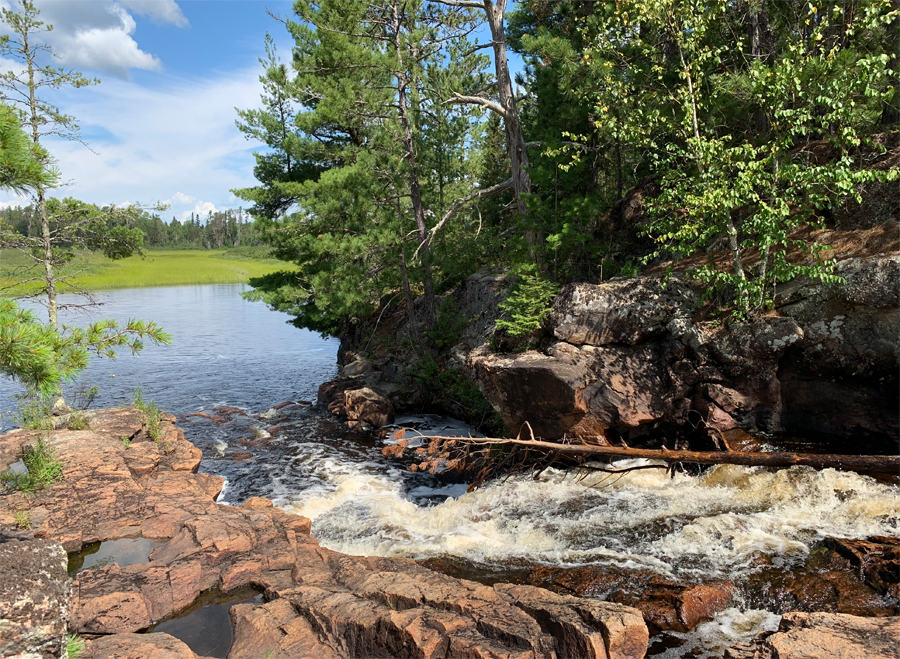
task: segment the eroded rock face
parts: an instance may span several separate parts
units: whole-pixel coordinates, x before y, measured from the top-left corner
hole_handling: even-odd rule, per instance
[[[725,659],[896,659],[900,645],[900,618],[865,618],[842,614],[793,612],[785,614],[777,632],[765,632],[751,642],[738,644],[726,651]]]
[[[787,348],[803,338],[803,331],[792,318],[772,317],[733,327],[694,322],[684,313],[691,312],[696,301],[684,284],[672,279],[664,290],[675,289],[671,296],[651,295],[650,290],[662,290],[662,281],[645,278],[626,288],[622,283],[572,286],[564,290],[554,303],[557,336],[577,342],[559,341],[542,353],[535,350],[520,354],[495,354],[486,346],[471,352],[468,363],[475,373],[481,389],[509,427],[515,431],[528,421],[539,436],[555,439],[565,436],[593,440],[604,437],[609,429],[621,434],[661,424],[680,426],[686,424],[692,411],[695,423],[701,419],[722,431],[738,427],[773,431],[781,428],[781,386],[776,376],[781,358]],[[646,296],[662,305],[657,313],[647,313],[647,325],[640,324],[644,305],[639,297],[622,299],[626,292],[635,296]]]
[[[866,259],[849,259],[838,264],[835,274],[844,277],[847,283],[831,288],[800,283],[787,286],[782,294],[782,312],[793,316],[803,329],[805,340],[796,344],[786,353],[777,376],[782,383],[786,428],[799,431],[844,434],[851,432],[897,437],[900,432],[896,403],[900,394],[898,382],[898,362],[900,327],[900,256],[887,255]]]
[[[548,324],[556,341],[544,350],[513,354],[494,353],[486,344],[467,353],[466,366],[475,376],[482,391],[514,434],[528,421],[537,435],[554,440],[565,436],[595,441],[611,432],[626,436],[658,427],[682,427],[702,425],[720,430],[813,431],[847,437],[861,434],[896,439],[900,430],[897,407],[900,357],[900,256],[894,253],[842,260],[835,270],[847,282],[833,287],[797,280],[777,293],[778,312],[741,325],[698,320],[699,292],[684,279],[646,276],[631,280],[566,286],[555,300]]]
[[[70,605],[70,594],[66,553],[58,542],[27,538],[13,539],[0,532],[0,657],[22,656],[31,659],[47,659],[59,657],[66,647],[66,622]]]

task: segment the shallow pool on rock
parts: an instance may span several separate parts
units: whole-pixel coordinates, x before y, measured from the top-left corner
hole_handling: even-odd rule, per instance
[[[149,562],[149,556],[153,550],[168,541],[140,538],[124,538],[103,542],[93,543],[84,547],[80,551],[69,554],[68,565],[68,572],[71,578],[85,570],[97,568],[112,564],[116,564],[122,567]]]
[[[151,627],[145,631],[166,633],[184,642],[199,656],[225,659],[233,643],[233,629],[229,613],[230,608],[236,605],[245,603],[262,604],[264,600],[261,592],[251,587],[245,587],[226,593],[216,590],[204,592],[191,607],[180,612],[176,616]]]

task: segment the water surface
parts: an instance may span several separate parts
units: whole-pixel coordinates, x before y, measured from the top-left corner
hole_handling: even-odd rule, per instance
[[[93,407],[120,405],[131,401],[134,389],[141,386],[145,400],[153,400],[164,410],[177,414],[185,414],[217,405],[233,405],[257,409],[288,400],[315,399],[318,385],[336,375],[336,354],[339,342],[287,324],[288,316],[269,310],[262,302],[247,302],[240,297],[240,292],[249,289],[245,284],[124,289],[99,293],[103,305],[89,314],[67,311],[60,316],[63,323],[79,325],[102,318],[112,318],[124,323],[133,318],[155,321],[174,337],[171,347],[150,344],[135,358],[126,350],[115,360],[95,358],[77,383],[66,386],[68,400],[73,400],[75,389],[95,385],[101,388]],[[14,394],[21,392],[22,386],[0,377],[0,411],[5,414],[4,427],[11,427],[9,412],[15,409]],[[60,295],[60,304],[80,303],[84,299],[71,295]],[[35,307],[40,318],[45,318],[43,307]]]

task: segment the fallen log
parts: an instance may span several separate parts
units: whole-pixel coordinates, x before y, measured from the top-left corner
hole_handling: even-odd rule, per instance
[[[749,466],[786,467],[803,464],[817,469],[832,468],[867,473],[900,473],[900,455],[854,455],[777,452],[770,453],[727,451],[722,452],[660,449],[649,449],[581,444],[566,444],[539,440],[432,436],[427,436],[422,439],[452,442],[461,441],[466,443],[490,445],[508,445],[585,458],[594,457],[644,458],[664,461],[668,463],[729,464]]]

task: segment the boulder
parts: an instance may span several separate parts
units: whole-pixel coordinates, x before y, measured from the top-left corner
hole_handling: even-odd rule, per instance
[[[82,659],[164,659],[204,659],[197,655],[183,642],[167,634],[161,633],[138,634],[134,633],[103,636],[86,642]]]
[[[736,645],[726,651],[724,659],[862,659],[896,659],[900,641],[900,618],[864,618],[844,614],[791,612],[784,615],[777,632],[764,632],[752,641]]]
[[[609,344],[635,345],[666,333],[667,326],[675,317],[689,317],[698,304],[698,294],[681,280],[672,277],[666,285],[654,278],[638,278],[610,282],[597,285],[585,284],[572,284],[564,288],[557,297],[548,319],[556,338],[569,344],[601,346]]]
[[[17,538],[0,533],[0,657],[26,657],[30,659],[47,659],[59,657],[66,649],[66,623],[70,606],[70,590],[67,572],[67,554],[58,542],[22,537]]]
[[[366,387],[361,389],[350,390],[344,391],[344,407],[348,422],[348,426],[352,429],[360,429],[366,427],[377,428],[391,423],[394,418],[394,409],[392,403],[384,396],[370,388]]]

